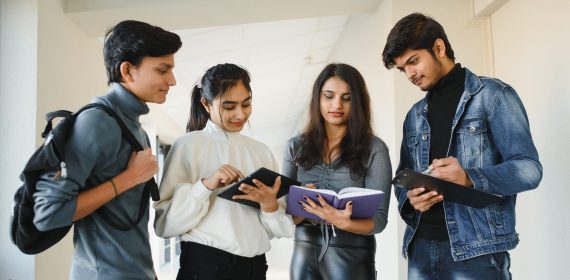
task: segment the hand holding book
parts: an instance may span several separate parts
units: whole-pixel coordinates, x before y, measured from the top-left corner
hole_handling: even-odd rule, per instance
[[[318,193],[316,202],[304,195],[304,199],[298,202],[304,211],[306,211],[308,214],[316,216],[312,220],[319,220],[324,221],[328,223],[337,225],[339,228],[343,227],[339,225],[350,223],[350,219],[352,214],[352,201],[349,201],[344,209],[336,209],[330,204]]]
[[[268,186],[264,184],[260,181],[256,179],[252,179],[254,186],[242,182],[238,189],[244,194],[237,194],[232,196],[232,199],[236,199],[247,200],[259,203],[261,210],[265,212],[271,213],[277,211],[278,209],[277,195],[280,189],[281,185],[281,178],[279,175],[275,180],[273,186]]]
[[[311,189],[298,186],[291,186],[287,199],[287,213],[295,216],[299,216],[320,221],[325,221],[315,213],[326,216],[335,210],[347,210],[341,213],[336,213],[336,215],[347,215],[352,219],[364,219],[371,218],[378,208],[380,202],[383,197],[384,193],[380,191],[371,189],[350,187],[341,190],[338,194],[331,190],[321,189]],[[310,206],[312,213],[305,210],[306,205]],[[351,206],[346,207],[349,202],[352,202]]]

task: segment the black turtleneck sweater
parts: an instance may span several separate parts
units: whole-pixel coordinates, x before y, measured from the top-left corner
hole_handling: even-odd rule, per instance
[[[430,128],[430,150],[429,159],[430,163],[435,159],[448,157],[448,149],[452,134],[452,122],[456,112],[459,101],[464,91],[465,75],[465,71],[460,64],[456,64],[453,69],[436,84],[427,94],[428,112],[428,120]],[[418,229],[417,234],[420,237],[431,240],[445,240],[449,239],[445,220],[445,216],[443,208],[443,203],[437,203],[427,211],[423,213]]]

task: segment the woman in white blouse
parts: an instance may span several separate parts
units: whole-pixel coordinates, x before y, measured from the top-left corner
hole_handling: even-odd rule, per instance
[[[276,162],[270,150],[266,145],[240,134],[251,113],[251,103],[252,99],[249,74],[245,69],[233,64],[219,64],[209,69],[193,88],[190,118],[187,127],[188,133],[175,141],[166,159],[165,168],[160,188],[161,200],[153,204],[156,211],[155,228],[157,235],[165,238],[179,236],[181,241],[180,268],[177,279],[265,279],[267,265],[264,253],[270,249],[269,240],[273,237],[291,237],[295,231],[291,217],[285,214],[285,205],[283,199],[276,200],[276,196],[280,183],[278,178],[272,188],[256,181],[254,186],[242,184],[241,189],[246,195],[233,197],[259,202],[260,209],[216,197],[218,193],[226,189],[233,183],[261,167],[278,170]]]

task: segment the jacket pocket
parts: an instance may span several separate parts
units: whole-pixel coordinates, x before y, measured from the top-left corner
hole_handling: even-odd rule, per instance
[[[462,122],[456,131],[458,142],[458,146],[460,153],[458,156],[461,156],[463,168],[467,168],[481,167],[483,166],[485,150],[488,148],[488,138],[486,121],[482,118],[478,118],[474,119],[467,119]]]
[[[418,143],[419,141],[419,137],[418,133],[414,132],[408,132],[407,135],[406,143],[410,158],[410,163],[413,164],[412,169],[416,169],[420,167],[421,166],[419,162],[419,147]]]

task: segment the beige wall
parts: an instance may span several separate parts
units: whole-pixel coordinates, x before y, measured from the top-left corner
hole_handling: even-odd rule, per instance
[[[568,145],[570,141],[570,57],[567,50],[570,45],[569,29],[570,25],[570,1],[562,0],[535,1],[531,0],[510,0],[491,17],[492,21],[496,76],[513,86],[520,96],[525,106],[530,120],[531,130],[544,170],[543,179],[538,189],[519,195],[517,202],[517,227],[521,241],[518,247],[511,252],[513,278],[518,279],[559,279],[567,277],[570,273],[568,262],[570,247],[570,239],[568,235],[570,228],[570,220],[566,215],[570,195],[568,175],[570,168],[570,150]]]
[[[3,208],[0,212],[0,279],[34,279],[34,257],[21,254],[8,238],[10,216],[12,211],[13,195],[21,183],[18,176],[26,162],[28,156],[32,154],[36,146],[35,141],[36,128],[35,121],[36,112],[37,60],[36,52],[37,46],[37,0],[0,0],[0,7],[0,168],[0,204]]]
[[[103,61],[102,44],[97,38],[89,38],[70,21],[63,12],[61,0],[43,0],[38,2],[38,54],[37,123],[41,126],[45,123],[44,116],[46,112],[64,108],[72,111],[89,102],[92,97],[105,94],[106,87],[106,76]],[[68,278],[71,260],[72,244],[72,234],[68,234],[64,240],[36,257],[36,279],[64,279]]]
[[[1,188],[2,205],[8,206],[12,204],[13,193],[20,184],[18,176],[27,159],[41,141],[38,131],[45,125],[44,116],[46,112],[63,108],[73,110],[85,103],[93,96],[103,94],[105,89],[105,74],[102,60],[101,43],[95,39],[88,38],[71,23],[62,12],[62,4],[60,0],[26,1],[2,0],[0,6],[0,62],[0,115],[0,129],[2,133],[0,140],[1,158],[0,180],[7,188]],[[65,241],[35,257],[22,255],[4,234],[0,244],[0,279],[33,279],[35,274],[35,279],[68,279],[71,256],[71,233]],[[11,211],[1,211],[0,224],[1,232],[7,233]]]
[[[567,180],[562,179],[570,168],[570,150],[566,147],[570,136],[569,89],[570,59],[565,53],[565,47],[570,45],[568,33],[570,2],[562,0],[516,0],[508,1],[487,20],[470,21],[471,0],[398,1],[385,0],[374,14],[351,17],[331,60],[352,64],[362,72],[368,84],[372,97],[376,133],[386,141],[391,150],[393,165],[397,164],[402,122],[407,110],[424,95],[406,80],[403,75],[383,68],[380,55],[389,29],[399,18],[413,11],[425,12],[436,18],[445,27],[459,62],[477,73],[497,77],[512,85],[519,93],[527,109],[535,142],[545,169],[544,179],[539,189],[519,196],[517,228],[521,236],[521,245],[511,252],[513,276],[517,279],[556,279],[569,274],[569,268],[565,266],[570,244],[567,234],[570,224],[564,214],[568,199]],[[62,12],[60,0],[1,0],[0,5],[0,130],[0,153],[0,181],[9,188],[0,188],[3,205],[10,205],[13,193],[18,185],[17,175],[38,142],[32,140],[39,130],[35,124],[44,125],[43,113],[59,108],[76,109],[94,96],[103,94],[106,87],[100,42],[83,34]],[[392,207],[387,230],[379,235],[377,265],[383,279],[406,279],[406,263],[399,253],[403,226],[394,209],[396,202],[392,195]],[[68,275],[71,247],[68,239],[65,244],[59,245],[36,257],[36,279],[66,279]],[[30,269],[34,264],[33,258],[19,254],[6,237],[0,239],[0,279],[32,279],[34,272]],[[0,211],[0,232],[7,232],[9,213]]]

